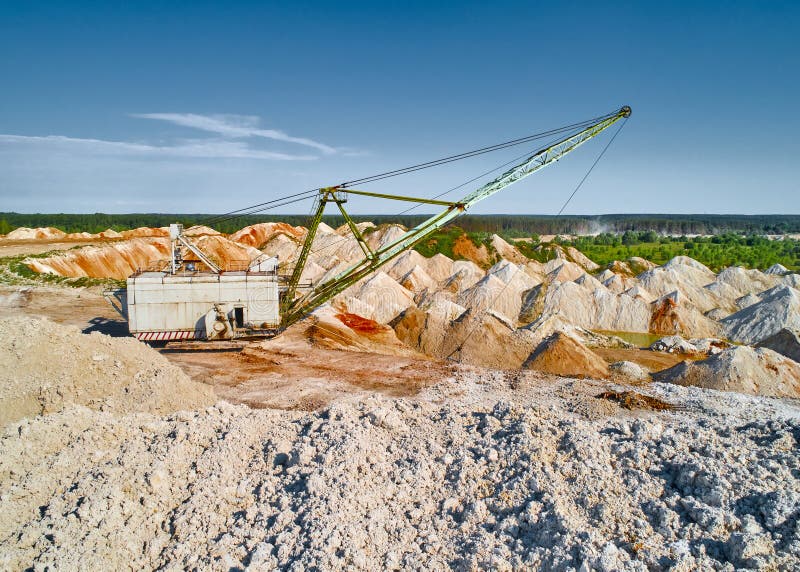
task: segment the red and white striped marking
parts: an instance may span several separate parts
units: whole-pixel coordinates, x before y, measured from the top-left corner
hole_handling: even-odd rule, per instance
[[[195,331],[172,331],[168,332],[138,332],[134,335],[140,340],[145,341],[167,341],[178,340],[195,339],[197,332]]]

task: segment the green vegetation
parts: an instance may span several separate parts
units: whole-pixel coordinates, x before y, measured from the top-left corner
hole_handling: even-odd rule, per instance
[[[455,242],[464,234],[479,249],[482,245],[486,247],[491,258],[495,254],[494,249],[491,244],[491,233],[485,232],[467,232],[459,226],[451,225],[438,231],[414,247],[422,256],[431,257],[438,253],[441,253],[453,259],[461,259],[465,258],[454,253]]]
[[[464,234],[478,247],[486,245],[490,259],[497,259],[489,239],[494,232],[515,245],[527,257],[544,263],[557,255],[553,245],[540,244],[540,234],[558,234],[579,235],[575,240],[557,239],[553,243],[574,246],[601,265],[636,256],[661,264],[678,255],[688,255],[715,270],[732,265],[764,269],[778,262],[793,270],[800,270],[800,241],[792,239],[770,240],[762,235],[800,232],[800,215],[606,215],[596,216],[477,215],[458,218],[458,226],[448,226],[416,246],[416,250],[427,257],[440,252],[452,258],[461,258],[452,252],[457,239]],[[214,215],[200,214],[34,214],[0,213],[0,235],[20,226],[35,227],[53,226],[67,232],[99,232],[109,228],[119,231],[143,226],[156,227],[178,221],[187,226],[206,223]],[[220,232],[231,233],[247,225],[261,222],[280,221],[295,225],[308,225],[308,217],[304,215],[251,215],[212,224]],[[427,215],[354,215],[356,222],[370,221],[377,224],[398,223],[411,228],[426,219]],[[345,223],[342,216],[331,215],[323,218],[327,225],[337,227]],[[600,226],[610,231],[594,236],[584,236]],[[24,276],[25,271],[17,263],[15,273]],[[712,235],[686,237],[691,234]]]
[[[745,236],[729,233],[711,237],[675,237],[659,236],[653,232],[628,232],[618,235],[606,233],[591,237],[580,237],[575,240],[562,243],[576,247],[587,256],[599,264],[604,265],[615,260],[623,260],[635,256],[645,258],[659,265],[678,255],[690,256],[716,271],[728,266],[738,265],[747,267],[764,269],[778,262],[791,270],[800,270],[800,241],[792,239],[772,240],[759,236]]]
[[[519,251],[529,258],[543,263],[556,258],[558,246],[573,246],[600,265],[605,265],[616,260],[625,260],[632,257],[641,257],[660,265],[679,255],[691,256],[716,272],[727,266],[737,265],[752,268],[765,269],[778,262],[791,270],[800,270],[800,241],[793,239],[772,240],[759,236],[744,236],[730,233],[711,237],[678,237],[660,236],[653,231],[635,232],[629,231],[619,235],[604,233],[599,235],[579,237],[573,240],[557,238],[551,243],[540,244],[539,237],[535,235],[529,240],[515,240],[514,236],[503,233],[503,238],[516,246]],[[453,253],[455,241],[464,234],[477,246],[486,245],[490,252],[490,258],[494,260],[496,256],[490,243],[491,234],[487,232],[466,232],[462,227],[450,226],[437,232],[414,248],[428,258],[440,252],[454,259],[462,258]]]
[[[458,226],[468,232],[496,233],[513,238],[528,237],[534,234],[561,234],[584,235],[603,230],[613,233],[652,231],[659,234],[681,235],[738,233],[745,234],[779,234],[800,232],[800,215],[694,215],[618,214],[589,216],[501,215],[469,215],[459,219]],[[178,221],[188,227],[197,224],[204,224],[217,215],[205,214],[175,214],[153,213],[111,214],[100,213],[86,214],[26,214],[9,212],[0,214],[0,235],[18,227],[55,227],[67,232],[100,232],[109,228],[119,231],[145,226],[152,227],[164,226]],[[220,232],[230,233],[248,225],[260,222],[282,221],[294,225],[308,225],[308,215],[260,214],[239,217],[211,224]],[[395,222],[411,227],[427,219],[429,215],[352,215],[356,222],[371,221],[377,224]],[[322,218],[326,224],[337,227],[345,222],[341,215],[329,215]]]
[[[453,249],[456,239],[464,233],[462,228],[455,226],[450,226],[439,231],[423,241],[416,245],[415,249],[421,254],[426,257],[431,257],[437,253],[441,253],[454,259]]]

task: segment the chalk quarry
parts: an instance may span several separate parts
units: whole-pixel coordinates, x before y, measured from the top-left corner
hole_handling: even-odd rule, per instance
[[[691,258],[677,257],[661,267],[637,258],[600,268],[578,252],[562,249],[547,264],[529,260],[498,236],[491,238],[495,260],[452,260],[440,254],[428,259],[412,250],[336,297],[282,338],[252,344],[243,359],[285,362],[318,352],[340,352],[360,361],[395,359],[431,373],[432,381],[402,393],[366,386],[306,408],[251,407],[219,398],[225,387],[200,382],[169,358],[131,339],[117,339],[25,315],[22,290],[2,294],[0,306],[20,309],[20,316],[0,318],[0,415],[0,566],[5,569],[402,570],[794,570],[800,568],[800,366],[797,362],[800,276],[778,267],[762,271],[731,267],[716,274]],[[131,235],[26,261],[32,270],[66,276],[116,277],[163,257],[164,237],[141,229]],[[275,253],[286,266],[298,252],[306,229],[268,222],[225,236],[202,227],[194,235],[221,262]],[[322,227],[304,277],[315,283],[335,274],[361,252],[344,230]],[[390,225],[367,231],[372,247],[392,239],[402,229]],[[376,382],[390,383],[395,372],[376,361]],[[654,338],[652,347],[633,344],[626,333]],[[41,229],[28,229],[32,241]]]

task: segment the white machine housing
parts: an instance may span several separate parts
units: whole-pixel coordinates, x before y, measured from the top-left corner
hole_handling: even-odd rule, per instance
[[[129,329],[131,333],[141,340],[162,341],[189,339],[228,339],[271,330],[278,329],[280,321],[277,275],[263,272],[198,273],[184,276],[163,272],[146,271],[130,276],[127,281],[127,302]],[[221,313],[228,325],[218,334],[212,324],[223,321],[217,319]],[[213,320],[207,319],[211,312]]]
[[[172,225],[173,258],[159,270],[139,270],[127,279],[126,305],[129,330],[131,334],[144,341],[166,341],[196,339],[229,339],[268,334],[277,330],[281,321],[279,306],[278,257],[261,257],[251,262],[246,270],[225,271],[215,267],[198,271],[198,267],[209,266],[214,263],[185,262],[180,251],[181,245],[197,253],[197,249],[182,233],[181,225]]]

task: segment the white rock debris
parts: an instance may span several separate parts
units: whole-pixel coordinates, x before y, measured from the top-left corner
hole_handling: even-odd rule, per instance
[[[559,380],[526,373],[512,380],[506,374],[460,367],[454,378],[411,400],[369,396],[339,401],[317,413],[253,410],[221,402],[212,408],[160,417],[148,414],[117,416],[80,407],[8,425],[0,441],[0,565],[4,569],[193,569],[216,570],[392,569],[705,570],[760,569],[791,570],[800,566],[800,459],[796,453],[800,430],[800,409],[794,404],[763,398],[657,384],[648,389],[654,396],[682,407],[674,412],[621,412],[614,404],[592,397],[602,389],[600,382]]]

